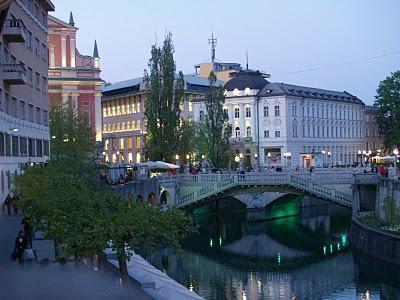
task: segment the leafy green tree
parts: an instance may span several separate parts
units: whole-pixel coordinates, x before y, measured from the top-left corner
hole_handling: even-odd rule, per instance
[[[179,143],[180,107],[182,103],[184,94],[184,81],[182,71],[176,76],[176,67],[174,59],[174,48],[172,40],[172,35],[168,34],[165,39],[162,47],[157,47],[157,45],[153,45],[151,51],[151,57],[148,65],[149,71],[145,70],[144,81],[148,90],[145,105],[145,114],[147,134],[146,144],[147,157],[151,160],[164,160],[172,162]]]
[[[229,139],[231,135],[231,127],[228,123],[228,115],[224,112],[223,107],[225,100],[223,87],[217,84],[217,80],[215,74],[212,72],[209,77],[210,86],[207,94],[206,94],[204,103],[205,107],[203,118],[200,122],[198,132],[198,150],[200,148],[215,168],[226,167],[229,161],[230,148]]]
[[[145,250],[153,250],[156,245],[163,245],[177,249],[180,247],[179,240],[185,237],[196,230],[190,220],[185,217],[183,211],[174,209],[164,212],[157,207],[153,207],[145,204],[137,203],[131,200],[125,200],[115,194],[108,194],[107,198],[109,206],[109,213],[108,217],[104,219],[104,229],[110,237],[112,248],[116,251],[118,259],[121,277],[124,282],[128,281],[127,263],[134,251]]]
[[[46,238],[55,240],[56,252],[61,244],[67,256],[73,255],[77,258],[101,253],[112,241],[112,248],[116,250],[120,267],[121,277],[124,282],[128,281],[127,265],[126,260],[130,258],[132,251],[144,247],[149,249],[158,244],[166,245],[175,248],[179,247],[179,240],[194,230],[189,220],[184,216],[182,211],[174,210],[163,212],[159,208],[133,202],[131,199],[128,200],[98,184],[96,167],[90,154],[93,148],[88,143],[78,144],[82,137],[90,138],[90,128],[79,120],[72,107],[66,108],[59,107],[51,111],[52,134],[56,136],[52,140],[57,150],[52,156],[47,166],[38,166],[26,169],[23,175],[16,176],[15,183],[21,197],[21,208],[25,216],[29,217],[33,225],[44,233]]]
[[[383,135],[383,142],[386,149],[391,150],[394,148],[400,149],[400,71],[396,71],[382,81],[381,81],[377,90],[376,100],[375,101],[374,106],[378,108],[378,112],[376,118],[380,133]]]

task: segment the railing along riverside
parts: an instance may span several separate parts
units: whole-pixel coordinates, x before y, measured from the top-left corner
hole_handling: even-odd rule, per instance
[[[245,174],[213,174],[191,175],[194,179],[190,179],[187,177],[183,177],[183,181],[197,184],[203,182],[209,184],[179,198],[177,202],[179,208],[180,207],[185,206],[224,191],[235,186],[239,185],[289,185],[328,199],[334,201],[338,202],[344,205],[351,206],[351,195],[338,191],[333,188],[324,186],[318,183],[313,182],[312,177],[303,174],[297,175],[292,175],[289,173],[250,173]]]

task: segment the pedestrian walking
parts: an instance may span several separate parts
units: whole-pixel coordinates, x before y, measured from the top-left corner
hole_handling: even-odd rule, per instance
[[[16,215],[18,215],[18,210],[19,200],[19,196],[16,194],[14,194],[12,198],[12,201],[11,201],[15,216]]]
[[[18,258],[19,265],[22,266],[24,265],[24,252],[26,248],[26,242],[23,231],[19,231],[19,233],[16,239],[15,243],[14,250],[11,256],[12,260],[16,260]]]
[[[11,215],[11,210],[12,202],[12,198],[10,194],[8,194],[3,204],[3,210],[4,212],[4,208],[7,207],[7,212],[10,217]]]
[[[32,245],[32,242],[33,228],[31,224],[31,220],[27,217],[24,217],[21,222],[21,223],[24,227],[25,238],[27,243],[31,245]]]
[[[32,245],[28,244],[27,245],[23,253],[23,257],[24,261],[28,266],[32,266],[32,265],[35,260],[35,256],[34,251],[31,246]]]

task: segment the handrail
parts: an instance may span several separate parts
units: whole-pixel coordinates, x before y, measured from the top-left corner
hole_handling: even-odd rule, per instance
[[[316,183],[311,176],[305,176],[305,174],[294,175],[290,173],[250,173],[245,174],[211,174],[189,175],[180,175],[178,179],[181,183],[188,184],[196,183],[194,184],[199,187],[199,183],[207,183],[207,185],[201,185],[198,189],[178,198],[177,204],[180,207],[188,205],[221,192],[238,185],[289,185],[303,190],[347,206],[351,206],[352,200],[351,195],[345,193],[337,190],[331,187],[324,186],[319,183]],[[350,176],[346,179],[349,180]]]

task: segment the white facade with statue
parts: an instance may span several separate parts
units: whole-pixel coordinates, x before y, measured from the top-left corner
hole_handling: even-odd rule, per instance
[[[229,122],[232,126],[232,146],[237,154],[242,153],[244,158],[254,166],[264,167],[281,165],[305,167],[315,166],[316,167],[342,165],[350,165],[360,161],[358,154],[363,145],[363,112],[365,105],[361,100],[347,92],[332,91],[280,83],[272,83],[266,80],[264,75],[257,71],[246,70],[235,74],[234,78],[227,82],[225,86],[225,108],[229,117]],[[204,112],[204,102],[198,101],[193,104],[194,118],[196,122]]]

